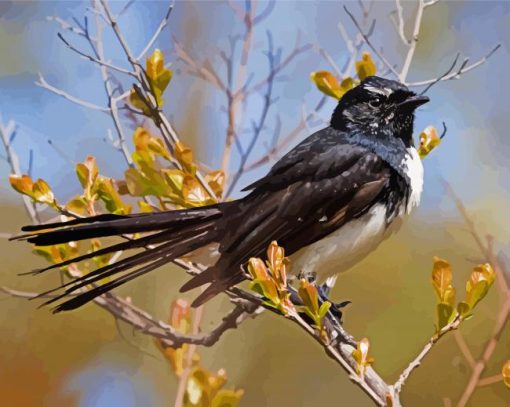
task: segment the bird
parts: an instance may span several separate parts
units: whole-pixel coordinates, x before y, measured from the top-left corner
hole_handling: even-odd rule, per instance
[[[423,166],[413,140],[415,110],[430,99],[426,96],[417,94],[400,82],[371,75],[344,94],[335,107],[328,126],[310,135],[276,162],[266,175],[244,188],[246,195],[238,199],[196,208],[125,215],[104,214],[54,223],[24,226],[22,231],[27,233],[14,237],[41,246],[109,236],[139,236],[29,273],[38,274],[96,256],[119,251],[129,251],[129,256],[100,268],[46,292],[55,295],[47,303],[63,300],[52,311],[67,311],[78,308],[96,297],[178,258],[207,253],[208,267],[188,280],[179,291],[184,292],[207,285],[193,301],[192,306],[198,306],[247,278],[243,270],[250,258],[262,256],[271,242],[276,241],[284,248],[299,273],[315,273],[318,281],[333,281],[336,275],[349,269],[365,257],[397,229],[419,203],[423,188]],[[141,249],[133,255],[133,249]]]

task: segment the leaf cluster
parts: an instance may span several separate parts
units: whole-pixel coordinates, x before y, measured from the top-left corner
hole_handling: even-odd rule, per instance
[[[446,260],[435,257],[432,272],[432,284],[437,298],[436,311],[437,316],[436,329],[438,333],[458,316],[463,319],[470,317],[475,306],[484,298],[495,279],[495,273],[490,264],[486,263],[474,267],[466,284],[465,293],[465,298],[456,305],[456,291],[452,283],[453,275],[451,266]]]
[[[215,373],[211,372],[200,365],[200,358],[194,347],[190,351],[194,352],[191,356],[191,365],[188,372],[186,372],[188,354],[192,345],[184,344],[177,348],[165,346],[160,340],[156,340],[156,344],[161,352],[169,362],[175,375],[182,379],[183,375],[186,381],[183,402],[183,407],[236,407],[245,392],[241,389],[224,389],[227,382],[226,371],[222,369]],[[173,301],[171,306],[169,324],[175,329],[183,334],[190,334],[192,329],[192,313],[189,303],[183,299],[178,299]]]

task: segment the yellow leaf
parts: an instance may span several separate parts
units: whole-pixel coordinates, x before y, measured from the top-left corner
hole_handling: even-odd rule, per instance
[[[108,212],[115,214],[123,215],[131,213],[131,205],[125,205],[121,199],[119,194],[114,185],[112,179],[105,178],[101,178],[98,182],[97,189],[97,193],[100,200],[103,201]]]
[[[43,179],[38,179],[33,185],[32,190],[34,199],[38,202],[46,204],[51,205],[55,203],[55,199],[54,195],[49,186]]]
[[[160,49],[156,49],[146,60],[146,65],[147,75],[150,79],[154,80],[159,76],[164,69],[164,56]]]
[[[434,261],[432,273],[432,284],[435,291],[439,303],[447,304],[453,307],[455,300],[455,290],[452,285],[452,272],[450,264],[445,260],[441,259],[437,257],[434,257]]]
[[[162,171],[164,175],[167,182],[174,192],[178,193],[182,195],[182,193],[184,182],[185,174],[181,170],[175,169],[164,169]]]
[[[304,305],[314,316],[318,316],[319,312],[319,308],[318,293],[317,289],[315,285],[310,283],[304,279],[300,279],[300,285],[298,291],[299,295],[302,300]]]
[[[310,78],[321,92],[336,99],[340,99],[344,92],[336,77],[328,71],[324,70],[322,71],[318,71],[310,73]]]
[[[376,73],[376,66],[371,57],[370,52],[363,52],[361,60],[355,62],[355,68],[359,79],[362,80],[370,76],[374,76]]]
[[[434,149],[441,143],[441,139],[438,134],[436,129],[432,126],[428,126],[424,131],[420,133],[419,137],[420,141],[420,145],[418,151],[420,158],[424,158]]]
[[[209,185],[218,198],[222,198],[225,178],[223,171],[219,170],[218,171],[214,171],[209,173],[205,176],[205,180]]]
[[[92,200],[95,192],[96,182],[98,175],[98,169],[95,158],[92,156],[87,156],[85,162],[77,164],[76,168],[76,172],[79,180],[84,190],[84,195],[87,201]]]
[[[503,366],[502,370],[502,374],[505,385],[510,388],[510,360],[508,360]]]
[[[280,290],[286,288],[287,284],[287,269],[289,264],[289,260],[285,256],[284,248],[279,246],[276,241],[272,241],[267,251],[267,255],[270,268],[272,274],[274,278],[278,284]]]
[[[189,205],[194,206],[200,206],[205,205],[208,199],[208,195],[203,189],[197,179],[189,175],[185,175],[183,182],[182,194],[184,199]]]
[[[141,213],[150,213],[154,212],[154,208],[148,203],[144,201],[138,201],[139,211]]]
[[[253,257],[249,259],[248,266],[248,271],[254,280],[262,280],[262,281],[270,279],[270,277],[267,269],[263,261],[259,258],[253,258]]]
[[[33,182],[30,176],[26,175],[17,176],[13,174],[9,176],[9,181],[13,189],[22,194],[27,195],[31,197],[33,196],[32,191]]]
[[[42,179],[38,179],[35,183],[28,175],[23,175],[19,176],[15,175],[9,175],[9,181],[12,187],[18,192],[22,194],[26,195],[30,197],[35,201],[44,204],[51,205],[55,205],[56,203],[54,195],[50,187],[47,182]]]
[[[181,164],[189,173],[194,174],[196,170],[195,164],[194,166],[193,161],[193,155],[192,150],[181,142],[177,142],[176,144],[174,153],[176,158]]]
[[[216,394],[212,401],[211,407],[236,407],[240,401],[245,392],[241,389],[233,390],[220,389]]]
[[[362,338],[357,344],[357,348],[352,352],[352,356],[357,363],[357,373],[361,376],[363,376],[365,372],[367,367],[371,365],[374,361],[374,358],[369,356],[368,355],[370,348],[370,343],[368,338]]]
[[[66,209],[73,213],[80,215],[87,215],[87,210],[88,206],[83,197],[79,196],[70,200],[66,205]]]
[[[164,102],[162,95],[171,80],[173,74],[171,70],[164,67],[164,57],[162,52],[157,48],[146,60],[146,69],[152,92],[154,94],[158,106],[162,106]]]
[[[129,102],[136,108],[141,111],[147,116],[151,116],[151,109],[150,109],[145,101],[141,99],[135,89],[131,89],[129,96]]]
[[[189,302],[184,299],[180,298],[173,301],[171,306],[170,321],[170,325],[182,333],[185,334],[189,333],[191,329],[191,310]]]
[[[473,270],[466,284],[466,298],[465,302],[472,310],[476,305],[476,304],[484,298],[495,279],[495,273],[490,264],[487,263],[476,266]]]

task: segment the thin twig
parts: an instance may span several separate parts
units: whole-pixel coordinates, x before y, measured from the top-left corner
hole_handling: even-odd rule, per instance
[[[499,374],[491,376],[485,378],[481,378],[478,383],[477,385],[478,387],[482,387],[494,384],[503,381],[503,376],[502,374]]]
[[[411,374],[416,368],[420,366],[422,361],[428,354],[432,349],[435,344],[447,333],[458,328],[459,324],[464,320],[457,314],[455,318],[447,325],[441,329],[438,333],[431,337],[431,338],[414,360],[406,367],[398,379],[393,386],[394,390],[397,395],[401,392],[403,386]]]
[[[459,330],[455,330],[453,334],[456,342],[461,352],[471,369],[475,367],[476,362],[464,338],[462,334]]]
[[[118,102],[123,95],[118,98],[113,97],[113,89],[107,67],[103,65],[101,67],[101,75],[108,101],[108,105],[110,109],[110,114],[117,134],[118,142],[118,148],[122,154],[129,168],[133,166],[133,161],[126,142],[126,138],[122,124],[118,112]],[[87,31],[86,35],[91,47],[95,50],[98,60],[105,60],[104,46],[102,32],[103,34],[103,25],[98,14],[95,14],[96,22],[96,40],[94,43]],[[99,11],[99,5],[97,0],[92,0],[92,8]]]
[[[170,15],[173,9],[173,3],[170,3],[169,5],[166,13],[160,24],[149,41],[148,42],[136,59],[141,60],[153,45],[163,30],[167,25],[169,20]]]
[[[450,80],[459,79],[461,75],[462,75],[478,67],[487,62],[487,61],[501,46],[501,44],[497,44],[489,53],[476,62],[469,65],[466,65],[459,70],[455,72],[449,74],[442,78],[441,81],[445,81]],[[421,81],[407,83],[407,86],[411,87],[415,87],[428,85],[437,81],[437,78],[432,79]]]
[[[16,131],[16,124],[11,120],[5,127],[0,121],[0,137],[2,140],[3,145],[6,152],[6,157],[11,170],[11,174],[18,176],[22,175],[19,163],[19,159],[12,145],[12,141]],[[32,223],[41,223],[37,212],[35,203],[27,195],[22,195],[22,197],[25,209]]]
[[[267,90],[264,96],[264,103],[258,123],[253,125],[253,134],[249,144],[245,152],[241,154],[241,158],[238,171],[235,174],[226,192],[226,196],[230,196],[243,173],[246,164],[258,140],[264,126],[272,101],[272,95],[274,80],[274,76],[271,76],[267,83]],[[273,47],[273,40],[269,31],[267,31],[268,43],[268,50],[267,55],[269,66],[269,73],[274,72],[275,58]]]
[[[372,43],[368,37],[363,31],[360,25],[352,13],[348,9],[345,5],[343,7],[345,11],[349,16],[358,30],[367,45],[373,52],[383,63],[389,70],[392,73],[398,78],[399,74],[395,69],[391,63],[380,53]]]
[[[111,69],[116,71],[130,76],[134,76],[134,73],[126,69],[122,68],[116,66],[100,60],[90,55],[79,50],[68,42],[61,33],[56,34],[60,40],[70,49],[86,59],[87,59],[99,65],[105,66]]]
[[[73,96],[66,92],[49,84],[45,79],[41,73],[39,73],[39,79],[35,83],[36,85],[49,91],[64,98],[69,101],[78,105],[91,109],[96,110],[107,113],[111,113],[109,108],[100,106]]]
[[[128,61],[133,67],[133,75],[141,86],[134,85],[134,89],[148,105],[150,109],[152,117],[156,125],[160,130],[164,141],[170,151],[174,151],[176,144],[180,142],[179,137],[168,120],[159,107],[152,93],[151,86],[139,60],[134,57],[129,46],[122,33],[115,18],[110,9],[106,0],[100,0],[102,6],[107,20],[124,52]],[[216,200],[216,195],[201,173],[197,171],[196,177],[203,188],[209,195],[212,199]]]
[[[416,50],[423,15],[424,9],[434,3],[427,3],[423,0],[418,0],[418,8],[416,14],[414,26],[409,48],[407,53],[401,70],[398,76],[400,82],[405,83],[407,78],[412,61]],[[397,0],[397,4],[399,3]],[[402,28],[403,31],[403,25]]]

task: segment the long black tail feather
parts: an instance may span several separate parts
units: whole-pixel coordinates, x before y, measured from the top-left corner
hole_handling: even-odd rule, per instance
[[[86,275],[63,284],[59,287],[41,293],[37,298],[55,294],[42,305],[50,304],[69,296],[73,297],[55,307],[54,312],[74,309],[119,286],[160,266],[219,239],[217,223],[222,214],[221,206],[217,205],[209,207],[147,214],[125,215],[101,215],[89,218],[82,218],[64,222],[26,227],[22,230],[33,233],[13,238],[26,240],[37,245],[50,245],[98,237],[122,235],[147,232],[157,232],[136,239],[125,237],[127,241],[111,245],[90,253],[84,254],[25,274],[38,274],[98,256],[119,251],[144,248],[145,250],[95,270]],[[104,284],[98,285],[101,280],[127,272]]]
[[[40,294],[40,296],[45,296],[61,289],[65,287],[69,287],[62,293],[45,302],[41,306],[47,305],[55,302],[74,293],[82,288],[95,283],[100,280],[147,263],[149,264],[138,269],[132,271],[123,276],[79,294],[71,299],[62,303],[80,304],[70,308],[67,306],[66,310],[75,308],[92,300],[99,295],[123,284],[176,258],[191,250],[201,247],[208,237],[203,234],[199,236],[191,238],[188,240],[189,245],[180,247],[170,242],[129,257],[123,260],[96,270],[84,276],[67,283],[55,289]],[[60,305],[54,310],[65,310]]]
[[[126,234],[141,233],[160,230],[186,228],[203,222],[208,219],[221,217],[222,213],[218,206],[210,206],[210,207],[145,214],[125,215],[113,217],[101,215],[95,217],[85,218],[47,225],[38,225],[34,227],[26,227],[21,230],[37,232],[13,237],[12,240],[25,240],[39,246],[51,245],[94,238]],[[54,230],[43,231],[49,228]]]

